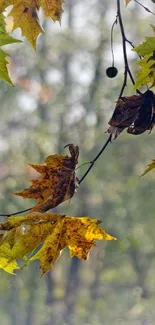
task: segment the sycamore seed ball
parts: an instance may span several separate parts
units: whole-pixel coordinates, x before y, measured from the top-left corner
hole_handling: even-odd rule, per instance
[[[106,74],[109,78],[113,78],[117,75],[118,71],[116,67],[108,67],[106,70]]]

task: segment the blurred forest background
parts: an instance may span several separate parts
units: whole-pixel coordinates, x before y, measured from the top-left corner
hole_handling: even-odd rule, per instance
[[[138,179],[148,163],[154,158],[154,130],[150,135],[132,136],[124,132],[119,138],[112,143],[98,161],[88,176],[79,188],[77,193],[70,203],[64,203],[55,211],[81,217],[86,215],[102,220],[106,231],[118,238],[117,242],[101,242],[93,249],[87,262],[70,258],[67,250],[60,258],[51,272],[40,279],[39,264],[34,262],[16,276],[10,275],[0,269],[0,323],[8,325],[153,325],[155,317],[155,231],[154,208],[155,196],[154,192],[155,175],[153,171],[143,178]],[[115,64],[119,71],[116,79],[108,79],[105,72],[107,67],[111,65],[110,38],[110,28],[116,17],[116,0],[65,0],[61,26],[49,20],[45,21],[41,12],[45,34],[40,36],[36,55],[26,40],[21,44],[4,47],[11,54],[12,60],[10,64],[11,77],[15,85],[14,89],[1,81],[0,88],[1,115],[0,122],[0,213],[11,213],[31,207],[32,201],[13,196],[12,193],[22,190],[29,185],[29,179],[34,178],[34,171],[26,163],[43,163],[46,156],[56,153],[68,153],[63,147],[70,142],[80,146],[79,164],[92,160],[101,148],[108,136],[105,132],[122,84],[124,69],[119,25],[114,28],[114,41]],[[133,2],[126,8],[123,0],[121,1],[127,37],[137,46],[151,32],[150,23],[154,24],[154,17]],[[130,63],[135,73],[136,67],[136,56],[129,48]],[[150,1],[140,1],[154,11],[155,5]],[[125,95],[132,95],[133,91],[129,81]],[[78,171],[78,177],[82,176],[88,166],[83,166]],[[19,36],[18,30],[14,35]]]

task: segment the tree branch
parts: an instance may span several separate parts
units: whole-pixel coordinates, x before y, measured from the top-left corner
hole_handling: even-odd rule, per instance
[[[97,155],[93,160],[94,161],[90,162],[90,166],[89,167],[85,173],[79,181],[79,184],[81,184],[81,183],[86,177],[94,165],[95,163],[106,148],[111,141],[112,137],[112,134],[110,134],[107,140],[100,151]]]
[[[124,29],[123,20],[122,21],[121,11],[120,0],[117,0],[117,15],[120,27],[120,28],[122,39],[123,54],[124,60],[124,79],[123,84],[119,95],[119,99],[121,97],[127,84],[127,80],[128,74],[134,86],[135,82],[130,69],[129,67],[127,55],[126,42],[129,42],[126,37]],[[140,93],[139,90],[135,90],[139,93]]]
[[[133,0],[144,9],[149,13],[155,16],[155,13],[153,12],[148,8],[142,4],[137,0]]]

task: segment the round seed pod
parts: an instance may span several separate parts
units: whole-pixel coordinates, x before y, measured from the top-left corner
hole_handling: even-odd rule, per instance
[[[112,66],[113,67],[108,67],[106,70],[106,74],[109,78],[113,78],[117,75],[118,71],[116,67]]]

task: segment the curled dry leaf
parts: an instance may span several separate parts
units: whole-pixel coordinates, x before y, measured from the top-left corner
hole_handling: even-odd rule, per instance
[[[115,109],[112,117],[109,122],[110,128],[109,126],[108,132],[113,135],[114,139],[126,128],[128,133],[135,135],[141,134],[147,130],[151,131],[155,123],[155,99],[153,91],[148,90],[142,95],[135,95],[127,97],[122,97],[117,101]]]
[[[40,267],[43,273],[44,274],[51,269],[63,250],[67,247],[69,248],[71,257],[76,256],[85,260],[86,260],[91,249],[95,244],[95,240],[115,240],[116,238],[106,233],[103,229],[98,227],[100,221],[86,217],[66,217],[62,215],[47,213],[42,214],[40,213],[32,213],[28,215],[20,217],[9,217],[8,220],[0,225],[0,230],[5,233],[0,238],[0,268],[4,269],[6,272],[13,273],[15,269],[19,268],[17,259],[21,258],[26,261],[26,265],[34,260],[39,259],[40,261]],[[42,243],[42,247],[38,246]]]
[[[152,91],[149,90],[145,92],[143,96],[143,100],[138,112],[138,117],[128,129],[127,132],[131,134],[136,135],[141,134],[147,130],[151,131],[154,125],[155,121],[155,97]]]
[[[41,174],[41,177],[38,179],[32,180],[32,185],[27,189],[21,192],[14,194],[26,198],[32,198],[37,200],[37,203],[31,211],[45,212],[50,209],[55,207],[64,201],[69,199],[73,196],[78,185],[78,180],[75,174],[75,168],[78,162],[79,150],[78,146],[74,146],[72,143],[68,145],[71,156],[56,155],[51,155],[46,158],[44,165],[38,165],[30,164],[35,170]]]
[[[132,95],[134,96],[126,97],[122,97],[117,101],[115,109],[111,118],[109,122],[110,128],[109,126],[108,132],[113,134],[114,138],[116,138],[124,129],[128,127],[136,120],[138,116],[138,112],[140,107],[142,103],[142,96],[136,95]]]

